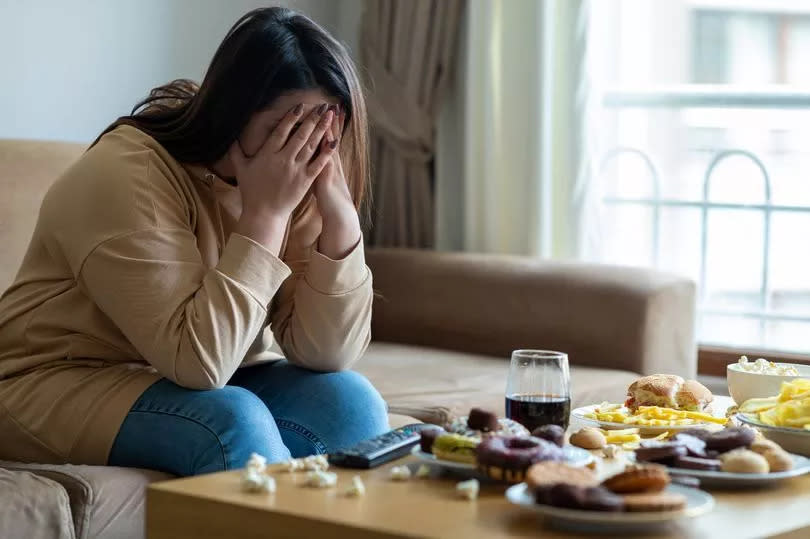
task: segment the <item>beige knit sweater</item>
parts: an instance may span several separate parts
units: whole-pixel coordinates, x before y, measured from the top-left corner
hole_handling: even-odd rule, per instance
[[[281,259],[246,237],[232,233],[242,209],[239,191],[200,167],[179,164],[154,140],[135,128],[123,126],[106,135],[57,180],[44,199],[33,238],[15,282],[0,299],[0,458],[26,461],[104,464],[127,410],[147,387],[163,376],[187,388],[207,389],[223,386],[240,366],[282,357],[270,349],[275,337],[285,358],[296,364],[320,371],[347,368],[363,354],[370,337],[372,286],[361,243],[344,259],[336,262],[315,251],[322,224],[312,199],[288,229]]]

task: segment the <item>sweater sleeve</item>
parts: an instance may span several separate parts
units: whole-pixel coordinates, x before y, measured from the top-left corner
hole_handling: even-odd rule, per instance
[[[283,285],[271,314],[271,328],[276,339],[285,355],[290,362],[306,368],[322,371],[335,371],[348,368],[362,356],[369,344],[373,294],[371,273],[365,262],[362,238],[349,255],[341,260],[333,260],[319,253],[313,246],[308,249],[308,257],[296,260],[285,260],[294,272]]]
[[[181,386],[196,389],[223,387],[238,367],[267,318],[267,309],[274,295],[291,271],[284,263],[264,247],[241,235],[232,233],[215,268],[208,269],[202,262],[194,236],[189,230],[152,228],[123,235],[100,243],[86,259],[79,275],[80,285],[99,307],[123,333],[138,351],[160,374]]]

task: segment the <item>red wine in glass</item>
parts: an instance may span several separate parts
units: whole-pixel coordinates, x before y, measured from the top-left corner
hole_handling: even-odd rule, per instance
[[[550,394],[516,394],[505,396],[505,407],[506,417],[515,420],[527,428],[530,432],[541,426],[549,424],[556,424],[566,430],[568,426],[571,404],[570,397]]]

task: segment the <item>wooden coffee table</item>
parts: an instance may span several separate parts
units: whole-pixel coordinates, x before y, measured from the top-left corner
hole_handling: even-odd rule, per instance
[[[547,529],[540,518],[525,509],[509,504],[504,497],[505,486],[484,483],[478,501],[458,499],[453,491],[457,479],[442,477],[415,479],[403,483],[389,481],[388,474],[392,463],[374,470],[359,472],[368,490],[363,498],[348,498],[343,493],[356,471],[339,469],[338,488],[322,490],[302,487],[303,474],[280,473],[276,475],[278,490],[274,495],[247,494],[240,491],[240,472],[226,472],[157,483],[150,486],[147,495],[147,539],[280,538],[380,538],[447,537],[472,538],[577,537],[571,534]],[[648,537],[696,537],[740,539],[771,536],[797,539],[810,537],[810,474],[769,489],[729,492],[713,491],[717,504],[711,513],[694,519],[681,521]],[[413,456],[394,464],[408,463],[414,470],[417,465]]]

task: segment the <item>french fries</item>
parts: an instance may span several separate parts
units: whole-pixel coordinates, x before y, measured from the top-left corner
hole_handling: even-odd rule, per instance
[[[635,413],[631,413],[626,409],[612,405],[601,405],[592,412],[584,415],[589,418],[604,422],[618,423],[630,425],[637,425],[646,427],[653,426],[659,427],[693,425],[699,423],[708,423],[725,424],[728,419],[715,417],[706,413],[671,409],[654,406],[641,406]]]

